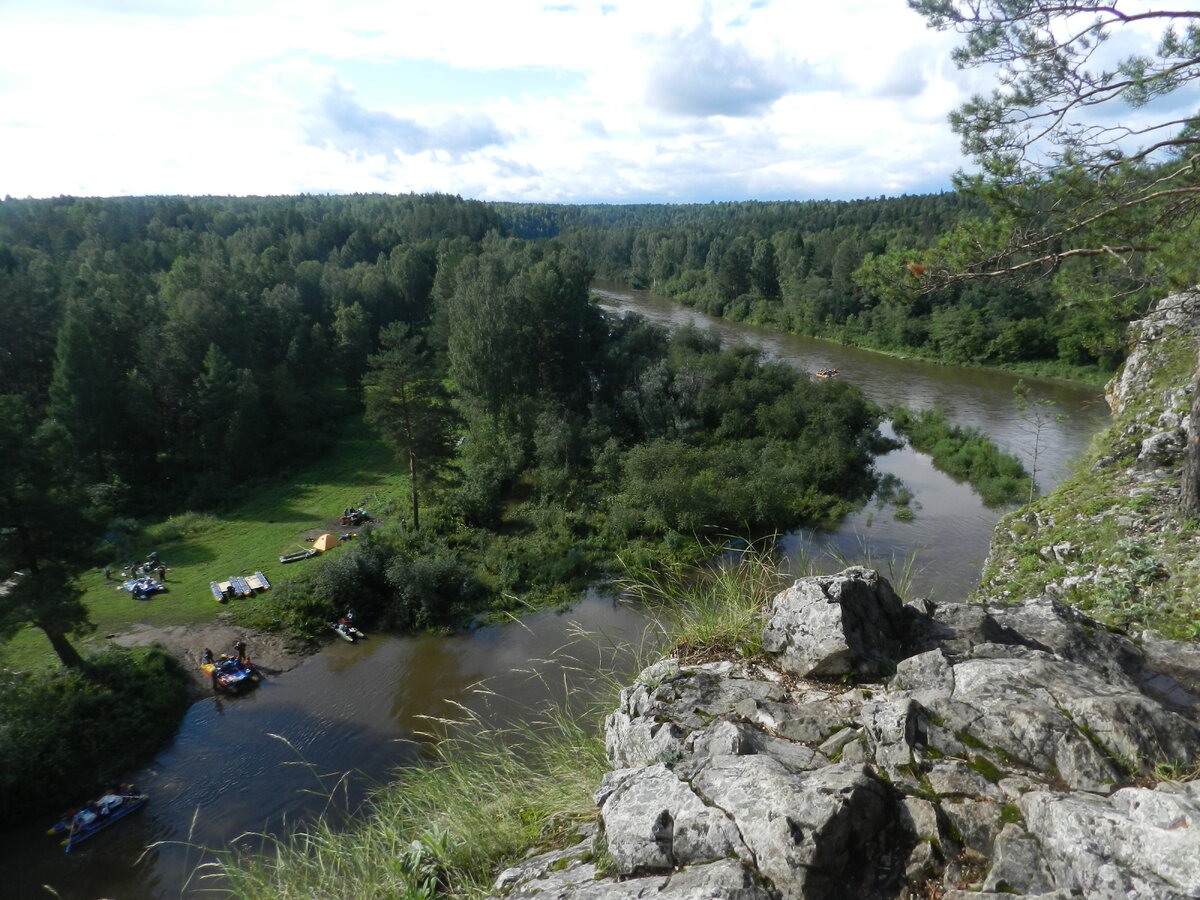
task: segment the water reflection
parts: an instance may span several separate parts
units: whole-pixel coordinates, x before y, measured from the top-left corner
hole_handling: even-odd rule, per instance
[[[785,362],[806,373],[833,366],[878,406],[896,404],[915,409],[937,408],[946,412],[951,423],[980,430],[1032,469],[1033,436],[1029,417],[1016,407],[1012,390],[1022,379],[1006,373],[937,365],[864,351],[826,341],[778,333],[747,324],[716,319],[654,294],[600,281],[594,288],[602,307],[617,315],[634,313],[670,328],[692,325],[715,332],[724,344],[757,346],[767,358]],[[878,471],[897,475],[915,495],[912,520],[895,519],[894,509],[870,504],[829,530],[804,529],[785,536],[782,543],[793,571],[835,571],[843,560],[867,561],[886,572],[889,566],[909,573],[913,594],[960,600],[976,586],[994,525],[1002,511],[985,507],[973,490],[936,470],[927,457],[906,447],[877,458]],[[1098,389],[1052,381],[1026,378],[1030,401],[1050,400],[1049,417],[1038,434],[1037,481],[1043,490],[1051,490],[1065,478],[1091,438],[1108,421],[1108,409]]]
[[[542,612],[522,621],[442,638],[373,636],[354,645],[336,641],[295,669],[264,681],[252,693],[232,698],[209,698],[192,706],[175,741],[144,771],[130,775],[153,798],[143,811],[64,855],[37,823],[0,835],[6,877],[5,898],[46,898],[40,885],[51,884],[64,900],[94,900],[98,897],[151,900],[198,895],[203,886],[192,877],[203,847],[254,846],[256,832],[284,832],[298,820],[326,810],[353,811],[390,771],[415,759],[435,719],[477,712],[493,725],[524,720],[548,701],[582,701],[588,672],[622,662],[613,647],[642,644],[645,624],[639,614],[608,596],[592,593],[569,613]],[[139,861],[144,846],[158,844]]]

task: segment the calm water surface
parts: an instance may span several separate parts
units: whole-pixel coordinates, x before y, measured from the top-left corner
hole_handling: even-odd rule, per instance
[[[292,671],[266,681],[247,697],[206,699],[192,706],[175,741],[146,770],[128,775],[153,796],[146,809],[66,854],[41,832],[48,823],[38,822],[0,835],[5,886],[0,896],[20,900],[50,897],[41,885],[51,885],[64,900],[154,900],[200,896],[205,883],[194,871],[206,857],[200,847],[255,846],[255,833],[283,831],[288,822],[326,810],[354,810],[375,783],[417,756],[431,717],[457,716],[464,706],[493,722],[520,719],[612,663],[619,644],[644,644],[646,623],[633,609],[593,592],[568,613],[539,613],[522,621],[445,638],[376,636],[354,645],[336,642]],[[841,567],[830,555],[905,568],[910,554],[916,554],[911,591],[954,599],[974,587],[998,511],[985,509],[971,490],[934,470],[926,457],[906,449],[879,458],[878,469],[897,475],[915,494],[913,521],[897,521],[891,508],[870,504],[830,532],[796,532],[784,539],[795,569],[812,562],[826,572]],[[610,284],[598,284],[602,304],[615,314],[636,313],[674,328],[688,322],[715,330],[724,343],[747,343],[806,372],[833,366],[876,403],[943,408],[955,423],[982,429],[1003,447],[1021,456],[1032,447],[1029,430],[1011,401],[1014,376],[907,361],[710,318],[664,298]],[[1044,489],[1056,485],[1108,415],[1098,390],[1027,379],[1034,397],[1051,399],[1058,417],[1042,431],[1038,478]]]
[[[820,368],[834,368],[878,405],[898,404],[915,409],[939,408],[956,424],[981,429],[1003,449],[1019,457],[1031,470],[1034,441],[1030,420],[1014,406],[1012,390],[1020,378],[1003,373],[923,363],[712,318],[669,299],[603,282],[594,285],[602,306],[617,314],[636,314],[673,328],[689,324],[715,332],[725,345],[749,344],[761,349],[765,356],[814,374]],[[877,458],[878,471],[898,476],[915,495],[913,521],[895,520],[893,509],[869,505],[828,532],[796,532],[783,540],[798,569],[812,564],[825,571],[841,567],[834,559],[868,560],[886,573],[890,562],[898,572],[909,569],[913,593],[959,599],[976,587],[992,530],[1002,511],[986,508],[971,489],[934,469],[928,458],[907,448]],[[1049,417],[1038,437],[1037,481],[1043,490],[1052,489],[1069,474],[1073,463],[1110,414],[1099,389],[1026,377],[1030,400],[1050,400]]]

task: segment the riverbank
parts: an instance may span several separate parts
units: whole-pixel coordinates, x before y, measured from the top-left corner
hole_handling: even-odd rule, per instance
[[[127,632],[107,636],[107,640],[121,647],[159,646],[171,654],[189,675],[189,695],[193,701],[212,695],[213,689],[209,676],[199,669],[205,648],[212,649],[215,655],[235,655],[235,644],[240,641],[245,642],[247,655],[265,676],[270,677],[290,670],[317,650],[316,646],[283,635],[252,630],[224,621],[179,625],[161,625],[139,624]]]
[[[616,642],[645,648],[641,615],[606,598],[588,596],[565,612],[543,612],[499,628],[480,628],[464,634],[392,638],[370,629],[371,639],[355,646],[337,642],[243,697],[212,696],[193,704],[175,742],[146,771],[129,774],[154,794],[154,805],[125,831],[126,844],[107,848],[104,859],[121,859],[120,874],[97,858],[78,857],[71,872],[62,872],[60,854],[40,860],[42,866],[22,875],[32,894],[39,884],[81,888],[80,899],[100,893],[138,900],[162,900],[179,895],[197,863],[187,847],[225,848],[244,831],[263,831],[280,840],[319,813],[325,801],[311,793],[322,789],[308,773],[364,773],[374,787],[419,754],[413,740],[435,721],[487,704],[490,721],[530,721],[526,712],[593,677],[595,668],[610,664]],[[868,510],[842,525],[846,559],[863,559],[863,541],[869,537],[878,560],[892,547],[920,550],[930,578],[918,578],[913,595],[961,598],[975,585],[995,516],[982,508],[970,490],[936,471],[924,457],[904,447],[878,461],[914,488],[916,517],[904,523]],[[883,405],[894,401],[916,408],[948,404],[960,423],[984,428],[1010,448],[1021,439],[1009,379],[972,370],[899,362],[877,354],[836,350],[819,343],[718,322],[723,343],[758,346],[766,356],[810,372],[832,360],[846,364],[846,376]],[[1036,383],[1032,386],[1068,417],[1049,426],[1043,457],[1044,472],[1057,474],[1097,429],[1099,393]],[[308,492],[322,473],[296,473],[303,476],[304,503],[282,508],[294,536],[307,528]],[[658,316],[670,327],[693,314],[672,303],[670,312],[639,296],[632,310]],[[478,807],[482,786],[494,783],[486,770],[462,778],[469,809]],[[214,605],[199,584],[197,607],[210,620],[243,604]],[[151,604],[136,603],[108,588],[130,611],[169,606],[182,596],[174,591]],[[247,509],[234,524],[241,529],[276,516],[265,508]],[[395,859],[409,843],[398,838],[369,861]],[[330,872],[341,873],[341,860],[367,858],[360,854],[334,852]],[[580,790],[579,801],[588,810],[598,774]],[[395,829],[367,841],[363,851],[397,835]],[[524,791],[508,791],[519,819]],[[286,576],[312,571],[308,563],[282,569]],[[135,865],[144,845],[159,841],[157,850]],[[330,561],[339,564],[354,542],[336,550]],[[348,822],[335,814],[332,826],[345,831]],[[193,546],[199,561],[206,555],[198,540]],[[598,717],[586,722],[592,741]],[[480,891],[490,890],[490,878],[481,877]],[[545,669],[556,658],[562,667]]]
[[[752,315],[741,318],[728,318],[710,313],[701,313],[724,322],[748,325],[785,334],[793,334],[833,345],[864,351],[903,361],[914,361],[932,365],[969,369],[981,372],[1013,375],[1069,384],[1102,387],[1112,376],[1112,370],[1091,366],[1073,365],[1054,360],[1016,362],[1004,365],[987,364],[968,360],[952,360],[920,353],[918,348],[908,347],[898,349],[882,347],[863,341],[856,341],[835,329],[833,333],[804,335],[781,330],[777,321],[762,320]],[[610,290],[629,291],[636,290],[617,282],[598,280],[596,293],[602,297]],[[662,293],[661,296],[690,309],[700,310],[686,294]]]
[[[1008,896],[1181,899],[1200,895],[1200,658],[1194,640],[1200,529],[1175,511],[1194,384],[1200,293],[1169,297],[1134,331],[1134,353],[1108,391],[1115,415],[1076,475],[1056,491],[1007,517],[997,528],[984,583],[969,604],[902,600],[872,571],[852,568],[833,577],[800,579],[771,603],[763,638],[766,658],[734,658],[698,665],[668,658],[641,673],[605,722],[610,770],[596,790],[598,826],[587,830],[586,850],[557,849],[525,860],[498,876],[495,896],[565,900],[653,891],[680,897],[937,897],[947,900]],[[1087,608],[1123,630],[1111,629],[1060,600]]]
[[[1147,619],[1130,619],[1131,634],[1118,633],[1078,613],[1022,578],[1051,576],[1068,555],[1107,551],[1104,518],[1151,539],[1158,528],[1195,560],[1196,523],[1170,523],[1194,361],[1194,340],[1175,322],[1142,333],[1167,356],[1133,357],[1115,388],[1118,422],[1097,442],[1086,471],[1037,503],[1034,527],[1084,514],[1075,507],[1080,484],[1090,484],[1089,537],[1100,545],[1047,546],[1044,532],[1024,543],[1031,549],[1009,573],[996,555],[990,581],[971,604],[900,599],[874,573],[854,568],[836,576],[802,579],[774,599],[759,654],[752,639],[733,639],[726,655],[667,659],[643,671],[622,693],[606,723],[609,773],[594,785],[594,803],[572,838],[558,831],[555,845],[499,874],[494,896],[566,900],[661,893],[675,897],[837,898],[850,892],[873,897],[1059,896],[1185,898],[1200,890],[1200,792],[1191,780],[1200,750],[1200,657],[1193,644],[1138,634]],[[422,856],[422,872],[475,895],[480,888],[457,881],[441,848],[455,845],[454,831]],[[355,830],[360,839],[379,827],[396,838],[421,840],[421,831],[387,832],[386,822],[374,821]],[[1095,506],[1100,485],[1111,482],[1111,502]],[[1010,525],[996,531],[999,544],[1012,540]],[[288,894],[274,883],[262,895]],[[1021,522],[1030,507],[1004,521]]]

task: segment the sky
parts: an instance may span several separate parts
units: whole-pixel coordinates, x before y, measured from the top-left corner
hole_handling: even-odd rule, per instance
[[[982,73],[958,70],[949,57],[958,37],[931,30],[902,0],[235,0],[0,0],[0,196],[287,195],[306,193],[448,193],[488,201],[587,203],[673,203],[736,200],[846,199],[943,191],[964,161],[946,119],[949,111],[986,85]]]

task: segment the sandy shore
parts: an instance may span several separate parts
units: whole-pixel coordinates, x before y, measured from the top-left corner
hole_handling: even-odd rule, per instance
[[[159,627],[139,625],[129,632],[109,637],[112,643],[125,647],[160,645],[178,659],[192,676],[193,695],[197,698],[210,695],[212,688],[208,676],[199,670],[204,650],[209,647],[218,658],[223,654],[234,655],[234,645],[239,640],[245,641],[247,655],[264,675],[270,676],[293,668],[306,656],[313,652],[314,648],[292,641],[280,635],[260,632],[221,622],[213,622],[205,624],[179,625]]]

